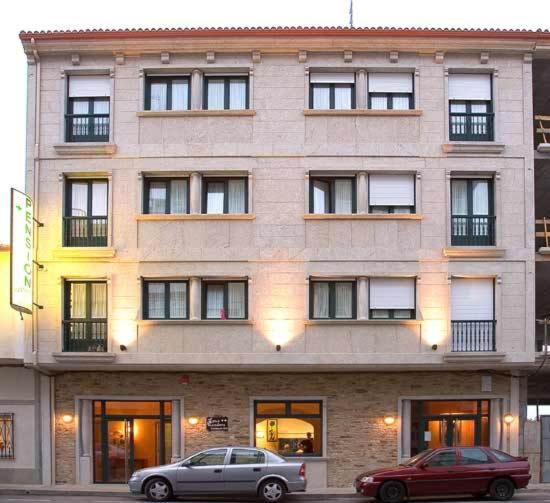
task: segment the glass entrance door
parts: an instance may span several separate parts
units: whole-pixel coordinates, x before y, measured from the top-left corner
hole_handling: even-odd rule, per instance
[[[457,416],[459,417],[448,417],[430,418],[425,421],[424,438],[425,444],[425,448],[452,447],[457,446],[472,446],[476,445],[476,419],[467,417]]]
[[[124,419],[122,420],[107,420],[107,443],[106,447],[108,460],[107,465],[108,482],[119,483],[126,483],[133,471],[133,452],[134,448],[133,441],[133,419]]]

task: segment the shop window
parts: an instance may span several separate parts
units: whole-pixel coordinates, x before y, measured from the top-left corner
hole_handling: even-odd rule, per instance
[[[323,420],[322,401],[286,401],[282,402],[256,401],[254,405],[255,429],[255,446],[261,448],[265,448],[284,456],[322,456],[323,451],[322,436]]]
[[[14,413],[0,413],[0,459],[12,459],[15,457],[14,452],[14,437],[13,433],[14,417]]]

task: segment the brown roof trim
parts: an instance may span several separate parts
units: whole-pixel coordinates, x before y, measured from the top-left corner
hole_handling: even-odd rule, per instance
[[[550,30],[491,29],[429,28],[405,28],[387,27],[365,28],[330,27],[252,27],[230,28],[199,28],[162,28],[140,29],[89,29],[83,30],[20,32],[19,36],[22,41],[38,40],[93,40],[180,37],[212,37],[267,36],[379,36],[404,37],[438,37],[471,38],[530,39],[550,39]]]

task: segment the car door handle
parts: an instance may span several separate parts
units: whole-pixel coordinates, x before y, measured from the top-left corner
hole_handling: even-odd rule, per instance
[[[253,471],[256,472],[261,472],[261,468],[253,468]]]
[[[222,471],[222,469],[214,469],[214,473],[221,473]]]

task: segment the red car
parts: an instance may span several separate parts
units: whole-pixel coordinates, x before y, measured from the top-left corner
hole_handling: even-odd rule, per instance
[[[360,474],[355,481],[356,491],[368,497],[373,497],[385,503],[400,503],[407,497],[458,495],[471,494],[480,498],[490,492],[492,498],[501,501],[509,500],[513,496],[516,489],[525,488],[531,477],[529,464],[526,458],[514,457],[503,452],[485,447],[463,447],[430,449],[420,453],[397,467],[374,470]]]

